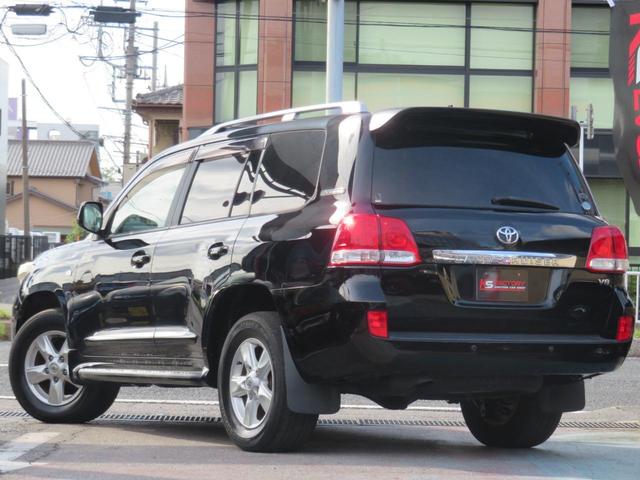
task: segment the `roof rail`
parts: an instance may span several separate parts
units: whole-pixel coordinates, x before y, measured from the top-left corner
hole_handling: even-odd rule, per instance
[[[291,121],[296,119],[300,114],[316,112],[320,112],[326,110],[340,110],[340,114],[352,114],[369,112],[365,104],[355,101],[349,101],[347,102],[342,102],[322,104],[276,111],[226,122],[216,125],[204,132],[201,136],[211,135],[217,133],[233,128],[240,128],[245,126],[256,125],[261,121],[281,117],[281,122]]]

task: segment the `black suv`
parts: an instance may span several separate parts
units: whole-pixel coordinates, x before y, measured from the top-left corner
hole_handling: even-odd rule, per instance
[[[629,350],[634,330],[633,308],[622,281],[629,260],[623,234],[600,217],[588,187],[568,148],[578,141],[579,127],[574,121],[526,114],[450,108],[415,108],[369,113],[360,104],[349,103],[281,112],[218,125],[195,140],[173,147],[145,165],[103,215],[100,203],[84,203],[77,219],[91,234],[88,239],[41,254],[22,283],[14,312],[15,336],[10,356],[10,379],[16,397],[27,412],[44,422],[84,422],[108,410],[122,385],[217,386],[224,425],[233,441],[244,450],[275,451],[298,448],[313,430],[319,415],[338,412],[341,393],[360,394],[389,409],[403,409],[419,398],[458,402],[470,431],[482,444],[504,447],[531,447],[545,441],[557,427],[563,412],[584,409],[584,379],[619,368]]]

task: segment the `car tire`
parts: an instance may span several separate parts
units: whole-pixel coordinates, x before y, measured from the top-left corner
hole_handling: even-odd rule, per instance
[[[471,400],[461,402],[461,408],[466,423],[470,431],[477,440],[489,447],[512,448],[530,448],[545,442],[555,431],[562,416],[562,412],[545,412],[541,410],[539,402],[535,394],[513,398],[482,400]]]
[[[47,423],[81,423],[94,419],[106,411],[114,403],[120,387],[112,384],[94,384],[81,386],[73,384],[70,380],[67,360],[65,319],[58,309],[49,309],[36,314],[21,327],[13,341],[9,358],[9,373],[11,385],[16,398],[25,411],[33,417]]]
[[[293,413],[288,407],[282,339],[280,331],[280,320],[277,314],[272,312],[257,312],[246,315],[233,325],[226,339],[222,350],[218,372],[218,392],[223,424],[229,436],[236,445],[245,451],[262,452],[280,452],[298,449],[310,437],[317,423],[318,415]]]

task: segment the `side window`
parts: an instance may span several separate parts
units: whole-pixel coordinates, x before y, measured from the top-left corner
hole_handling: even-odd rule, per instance
[[[141,179],[129,192],[119,206],[113,217],[111,228],[111,234],[123,234],[159,228],[167,226],[171,205],[185,169],[183,164],[153,172]]]
[[[259,168],[252,201],[251,214],[277,213],[302,207],[315,193],[325,138],[325,131],[298,131],[276,134],[272,135]]]
[[[246,160],[246,155],[240,155],[201,162],[198,167],[187,197],[181,218],[180,223],[185,224],[228,217],[232,199]]]

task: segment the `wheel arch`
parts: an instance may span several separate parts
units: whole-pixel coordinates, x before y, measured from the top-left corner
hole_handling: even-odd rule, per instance
[[[15,332],[16,334],[25,322],[36,314],[49,309],[60,309],[66,317],[66,304],[64,294],[59,290],[40,290],[31,293],[22,300],[15,319]]]
[[[205,313],[202,337],[203,352],[208,361],[210,371],[209,378],[210,383],[215,384],[217,377],[218,362],[225,339],[232,326],[243,316],[253,312],[262,311],[269,311],[278,312],[275,300],[270,290],[264,285],[252,283],[232,286],[225,288],[212,297]]]

